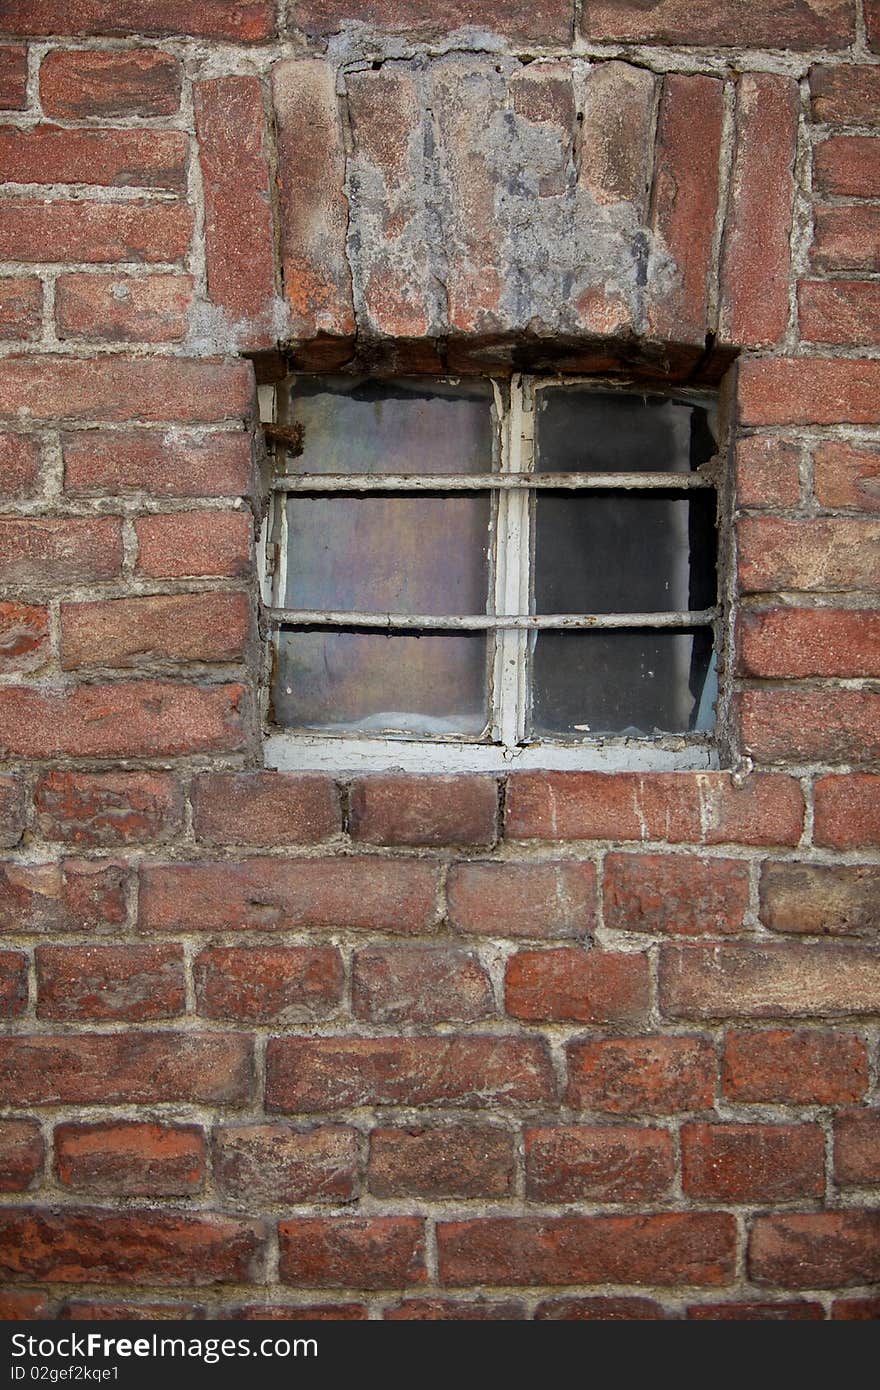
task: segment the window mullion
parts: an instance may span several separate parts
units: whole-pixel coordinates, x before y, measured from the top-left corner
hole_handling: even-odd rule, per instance
[[[526,490],[504,490],[499,496],[498,511],[495,613],[510,615],[528,613],[529,587],[529,495]],[[501,628],[497,639],[494,688],[495,722],[494,736],[508,749],[516,747],[524,738],[527,697],[526,676],[527,632]],[[504,436],[501,470],[506,473],[518,473],[531,466],[531,413],[525,407],[522,378],[514,377],[510,389],[510,405]]]

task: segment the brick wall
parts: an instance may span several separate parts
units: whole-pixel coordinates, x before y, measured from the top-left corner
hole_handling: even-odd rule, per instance
[[[133,1315],[439,1318],[872,1318],[880,1314],[880,1112],[878,1108],[880,621],[876,604],[880,483],[880,6],[876,0],[686,0],[535,0],[475,5],[463,0],[5,0],[0,21],[0,584],[0,1010],[0,1260],[5,1318]],[[279,342],[295,361],[332,367],[366,358],[428,370],[524,360],[677,381],[719,381],[735,404],[736,607],[734,755],[723,773],[331,778],[264,771],[254,526],[262,505],[253,385],[279,371]]]

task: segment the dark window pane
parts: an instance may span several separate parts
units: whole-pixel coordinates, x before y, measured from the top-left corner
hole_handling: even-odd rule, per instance
[[[315,382],[301,377],[291,386],[290,417],[303,425],[303,454],[287,464],[293,471],[309,473],[473,473],[490,471],[493,465],[493,393],[489,382],[468,379],[454,385],[413,379],[390,382],[360,381],[350,378],[325,378]]]
[[[712,729],[716,688],[711,629],[688,630],[630,630],[583,632],[542,631],[537,635],[533,657],[533,708],[531,730],[534,735],[571,735],[584,738],[604,734],[643,736],[657,733]]]
[[[691,611],[713,606],[716,599],[715,494],[710,489],[684,495],[666,491],[612,492],[605,490],[578,494],[550,491],[537,493],[536,507],[534,592],[536,613],[586,613]]]
[[[706,405],[659,396],[590,391],[575,386],[539,390],[536,394],[536,467],[538,471],[611,471],[688,472],[696,469],[715,453],[711,414]]]
[[[487,662],[485,633],[413,636],[350,632],[298,631],[286,629],[279,634],[278,659],[273,691],[274,714],[279,724],[309,729],[374,734],[482,734],[487,723]]]

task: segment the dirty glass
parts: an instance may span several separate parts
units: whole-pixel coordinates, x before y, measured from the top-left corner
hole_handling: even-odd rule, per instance
[[[536,392],[536,471],[613,472],[691,472],[710,459],[716,450],[714,412],[707,403],[678,400],[651,394],[599,392],[574,386]]]

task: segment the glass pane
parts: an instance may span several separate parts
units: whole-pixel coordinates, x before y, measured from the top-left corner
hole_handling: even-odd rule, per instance
[[[713,606],[716,598],[715,493],[708,489],[683,496],[666,490],[628,493],[601,490],[587,493],[547,491],[537,493],[534,576],[535,609],[537,613],[585,613],[691,611]]]
[[[709,405],[660,396],[591,391],[575,386],[539,390],[536,394],[536,470],[541,471],[631,471],[690,472],[715,454],[714,421]]]
[[[483,495],[333,497],[292,496],[288,501],[288,560],[285,607],[410,614],[452,615],[485,613],[488,594],[490,497]]]
[[[410,636],[367,633],[283,630],[279,635],[278,658],[273,691],[274,714],[279,724],[319,730],[346,731],[383,735],[396,733],[481,735],[488,721],[486,633]]]
[[[533,658],[533,707],[531,731],[537,735],[569,735],[585,738],[601,734],[644,736],[657,733],[710,730],[714,723],[714,705],[717,691],[711,629],[686,630],[629,630],[586,632],[543,631],[537,634]]]
[[[478,380],[464,380],[454,385],[416,379],[382,382],[352,378],[296,379],[291,387],[290,417],[303,425],[303,453],[286,464],[293,471],[311,473],[476,473],[492,470],[494,438],[491,383]]]

